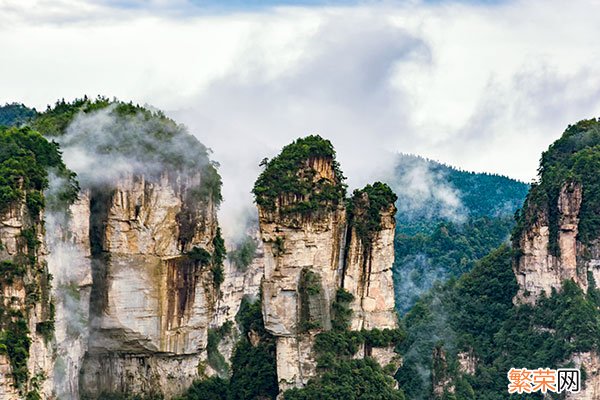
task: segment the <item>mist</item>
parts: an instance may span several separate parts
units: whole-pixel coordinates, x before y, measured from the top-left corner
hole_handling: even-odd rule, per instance
[[[56,308],[55,335],[56,341],[55,345],[56,355],[54,366],[54,387],[58,398],[78,398],[78,373],[81,359],[75,355],[81,349],[87,348],[90,286],[92,282],[89,254],[85,251],[90,248],[86,243],[87,233],[87,220],[79,218],[78,225],[73,223],[73,213],[77,212],[76,206],[68,207],[59,201],[61,193],[70,182],[51,173],[49,177],[49,187],[45,194],[48,204],[44,214],[45,228],[45,241],[48,252],[46,259],[49,271],[53,275],[52,296]],[[80,197],[85,195],[80,193]]]
[[[234,62],[241,67],[212,82],[205,92],[191,98],[187,107],[168,113],[190,127],[190,131],[215,150],[214,156],[220,163],[224,184],[223,191],[225,200],[221,209],[220,220],[241,220],[254,208],[250,191],[260,172],[259,163],[265,157],[272,158],[287,144],[298,138],[317,133],[332,142],[351,191],[377,179],[384,181],[394,167],[396,135],[407,131],[408,107],[391,84],[398,64],[429,57],[429,49],[421,40],[385,21],[373,25],[373,14],[363,15],[357,12],[348,20],[325,14],[321,22],[303,28],[304,20],[296,25],[307,33],[295,43],[287,42],[290,61],[280,70],[274,63],[270,47],[260,45],[263,40],[262,32],[255,32],[249,39],[259,44],[249,53],[243,53]]]
[[[65,163],[68,167],[77,173],[80,184],[85,188],[113,183],[120,178],[132,174],[142,174],[148,177],[160,175],[166,171],[175,170],[185,173],[198,173],[202,167],[210,163],[206,147],[188,135],[185,127],[163,118],[138,111],[134,113],[124,114],[118,110],[119,105],[115,103],[96,111],[78,113],[68,127],[64,135],[55,138],[60,145]]]
[[[585,0],[575,1],[566,9],[559,0],[494,2],[486,5],[457,2],[359,2],[350,6],[265,7],[260,10],[231,7],[218,13],[184,2],[119,7],[119,3],[80,0],[30,6],[17,2],[0,14],[3,32],[0,43],[6,55],[20,61],[5,64],[7,73],[1,77],[5,101],[20,101],[41,109],[57,97],[70,98],[102,94],[154,105],[185,124],[200,141],[215,151],[213,158],[221,163],[225,199],[220,216],[229,231],[239,231],[254,210],[250,189],[260,170],[257,164],[265,157],[273,157],[286,144],[299,137],[317,133],[333,141],[351,189],[385,177],[396,152],[418,154],[469,170],[499,173],[529,182],[535,175],[539,154],[572,122],[598,114],[600,107],[600,81],[594,72],[599,62],[594,57],[599,27],[594,18],[596,6]],[[562,22],[566,20],[578,21],[576,29]],[[58,42],[66,44],[59,48],[51,44]]]

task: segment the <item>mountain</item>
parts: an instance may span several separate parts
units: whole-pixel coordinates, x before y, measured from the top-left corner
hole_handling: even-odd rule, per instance
[[[476,262],[508,239],[514,224],[514,214],[522,205],[529,187],[524,183],[499,175],[462,171],[443,164],[413,155],[399,155],[394,175],[390,181],[391,188],[398,194],[397,205],[394,274],[397,309],[402,315],[412,306],[419,296],[431,288],[436,281],[444,281],[452,277],[457,277],[471,270]]]
[[[581,368],[584,385],[579,393],[560,394],[566,400],[600,398],[600,259],[600,121],[586,120],[571,126],[542,156],[538,180],[530,187],[513,223],[511,217],[527,187],[521,183],[493,175],[468,173],[412,156],[401,156],[395,179],[388,184],[377,181],[349,194],[332,143],[318,135],[301,138],[284,147],[279,155],[264,163],[253,189],[260,225],[234,251],[221,235],[217,211],[221,199],[221,178],[208,148],[160,111],[101,97],[59,103],[24,124],[0,129],[0,397],[7,400],[58,399],[272,399],[493,400],[506,398],[509,368]],[[394,295],[402,308],[407,311],[398,321]]]
[[[183,392],[199,375],[199,369],[207,359],[208,330],[218,313],[220,286],[225,283],[225,249],[216,214],[220,198],[220,178],[206,148],[182,127],[160,113],[130,104],[99,98],[59,103],[30,122],[31,126],[2,129],[0,205],[0,259],[3,271],[1,285],[0,364],[4,369],[0,383],[0,392],[5,399],[66,398],[102,398],[109,394],[138,393],[150,396],[172,397]],[[52,136],[50,143],[42,134]]]
[[[517,215],[517,224],[512,235],[512,246],[505,244],[476,263],[473,270],[456,279],[435,286],[431,292],[423,296],[406,315],[403,322],[407,329],[407,340],[401,344],[405,363],[396,376],[408,398],[506,399],[508,381],[506,375],[510,368],[548,368],[573,367],[582,369],[584,385],[580,393],[563,393],[561,399],[595,399],[600,397],[600,292],[596,286],[600,232],[596,217],[599,211],[600,127],[598,120],[587,120],[568,127],[562,136],[543,153],[537,181],[528,193],[523,209]],[[543,398],[539,392],[531,397]]]
[[[495,174],[469,172],[415,155],[399,154],[393,174],[388,183],[398,196],[397,228],[399,233],[410,235],[418,233],[430,233],[439,222],[460,222],[481,217],[496,217],[513,216],[516,210],[521,207],[528,191],[529,185],[507,177]]]
[[[343,175],[330,142],[316,135],[298,139],[267,163],[254,188],[259,218],[258,240],[229,257],[216,214],[221,198],[221,178],[207,148],[181,126],[159,111],[101,97],[59,102],[21,127],[0,128],[0,267],[0,396],[4,399],[134,399],[213,398],[242,399],[308,398],[325,389],[331,398],[352,390],[351,400],[366,395],[384,399],[405,399],[391,377],[401,362],[394,348],[403,338],[394,307],[392,270],[396,196],[386,184],[376,182],[347,196]]]

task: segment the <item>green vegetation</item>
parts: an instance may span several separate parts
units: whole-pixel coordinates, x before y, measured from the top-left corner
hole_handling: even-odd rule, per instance
[[[215,288],[219,288],[224,279],[224,270],[223,263],[226,257],[226,252],[225,243],[221,233],[221,230],[218,226],[212,242],[214,249],[212,254],[204,248],[196,246],[186,253],[186,256],[201,266],[211,266],[211,272],[213,276],[213,284]]]
[[[214,250],[212,256],[212,265],[211,270],[213,277],[213,283],[216,288],[220,287],[220,286],[224,279],[224,270],[223,263],[226,257],[226,251],[224,239],[222,238],[220,226],[219,228],[218,226],[215,235],[212,242],[214,247]]]
[[[356,360],[341,360],[328,367],[317,380],[311,380],[303,389],[292,389],[285,392],[284,400],[335,400],[339,399],[358,400],[370,399],[375,400],[404,400],[405,396],[402,391],[394,389],[394,381],[374,360],[368,358]]]
[[[37,115],[37,111],[35,109],[31,109],[22,104],[18,103],[8,103],[3,106],[0,106],[0,126],[4,126],[9,127],[14,126],[18,127],[26,123],[32,119]]]
[[[228,321],[218,328],[209,328],[207,342],[207,360],[209,365],[217,372],[220,377],[227,377],[229,373],[229,366],[223,356],[218,350],[219,342],[227,336],[231,335],[233,327],[232,321]]]
[[[26,266],[19,264],[15,263],[12,261],[5,260],[0,262],[0,276],[2,276],[2,280],[4,284],[10,285],[14,282],[15,278],[22,278],[26,274],[27,270]]]
[[[254,258],[258,246],[255,240],[250,236],[245,236],[241,242],[237,244],[236,248],[234,250],[230,251],[228,255],[231,262],[236,266],[238,270],[244,272],[252,262]]]
[[[30,124],[45,136],[54,138],[63,145],[83,147],[96,158],[106,157],[108,163],[116,156],[125,158],[129,165],[137,167],[148,176],[165,172],[177,171],[192,175],[199,173],[201,180],[199,186],[188,188],[189,199],[193,201],[212,201],[218,206],[221,200],[221,179],[216,169],[218,165],[209,159],[209,150],[193,136],[189,134],[184,126],[178,124],[160,111],[154,111],[141,106],[100,97],[92,100],[85,97],[69,103],[62,100],[39,115]],[[76,131],[68,131],[68,126],[76,120],[80,125]]]
[[[407,312],[420,296],[432,288],[436,281],[443,282],[450,278],[456,278],[471,270],[477,261],[508,240],[514,225],[514,213],[522,205],[528,190],[528,185],[499,175],[463,171],[443,164],[412,155],[399,155],[395,177],[389,181],[398,196],[397,201],[395,251],[394,274],[396,305],[401,314]]]
[[[564,282],[563,290],[539,301],[535,308],[528,305],[513,306],[512,299],[517,291],[517,284],[511,268],[513,253],[508,246],[503,246],[478,262],[473,270],[457,280],[452,279],[445,284],[435,286],[433,291],[419,300],[403,320],[409,338],[400,345],[401,352],[405,355],[405,363],[396,376],[407,396],[412,399],[428,398],[431,388],[430,376],[415,371],[429,371],[434,361],[431,356],[434,348],[441,345],[447,352],[448,373],[461,393],[454,394],[457,400],[475,398],[468,393],[476,393],[476,399],[493,400],[505,398],[506,386],[506,373],[511,367],[518,366],[528,367],[542,365],[554,368],[564,366],[573,353],[600,349],[600,334],[599,291],[594,287],[586,295],[571,281]],[[459,352],[473,353],[477,360],[477,367],[474,375],[467,375],[459,372],[457,358]]]
[[[199,381],[197,381],[186,391],[185,395],[177,400],[231,400],[228,396],[229,386],[229,381],[225,379],[215,376]]]
[[[369,247],[373,239],[375,234],[381,230],[382,213],[394,208],[395,213],[394,204],[398,198],[386,183],[376,182],[372,185],[367,185],[363,189],[354,191],[352,197],[348,202],[348,207],[349,223],[356,231],[364,247]]]
[[[29,337],[29,331],[25,317],[21,311],[10,310],[8,317],[2,323],[2,329],[0,332],[0,352],[7,355],[9,359],[11,367],[13,380],[16,387],[22,390],[28,379],[29,375],[27,367],[27,361],[29,357],[29,351],[31,340]]]
[[[80,112],[89,113],[108,107],[112,101],[100,96],[95,100],[91,101],[86,95],[83,99],[75,99],[72,103],[67,102],[63,99],[56,102],[54,107],[48,106],[46,110],[37,116],[31,124],[33,128],[41,132],[46,136],[50,137],[63,135],[67,127]]]
[[[188,257],[192,260],[203,266],[207,265],[211,262],[212,258],[212,254],[205,249],[197,246],[194,246],[187,254]]]
[[[307,332],[314,329],[323,328],[321,321],[322,313],[322,309],[314,310],[311,306],[324,304],[323,289],[321,279],[319,275],[307,268],[304,268],[301,272],[298,287],[300,302],[300,316],[299,330],[302,332]]]
[[[332,307],[333,318],[332,323],[333,329],[319,333],[315,338],[314,350],[317,357],[317,368],[320,374],[315,378],[311,379],[304,388],[287,390],[284,394],[285,400],[304,400],[315,399],[330,400],[343,398],[358,399],[404,400],[404,395],[401,391],[394,389],[394,381],[388,370],[383,368],[376,362],[368,357],[364,359],[352,359],[362,345],[368,348],[397,345],[405,339],[404,331],[395,329],[352,331],[348,330],[351,313],[349,305],[353,299],[352,295],[343,289],[339,289]]]
[[[25,203],[31,219],[25,218],[22,230],[17,242],[18,253],[11,259],[0,261],[0,293],[8,286],[19,282],[24,286],[26,294],[24,303],[20,304],[17,299],[0,297],[0,351],[8,356],[15,385],[24,396],[29,399],[40,398],[37,388],[44,377],[34,376],[29,383],[30,391],[26,391],[29,378],[27,366],[31,341],[28,323],[30,311],[40,304],[36,332],[47,341],[51,340],[54,330],[54,308],[50,295],[51,276],[48,272],[46,264],[38,261],[39,231],[42,222],[42,210],[48,206],[68,205],[76,199],[79,189],[73,173],[67,169],[62,160],[58,145],[45,139],[42,135],[28,127],[19,128],[0,128],[0,213],[4,213],[13,206]],[[49,186],[50,174],[66,183],[47,203],[43,193]]]
[[[275,359],[275,342],[273,337],[265,330],[262,315],[260,301],[251,302],[247,299],[243,299],[236,319],[241,332],[240,338],[234,349],[234,353],[231,359],[231,376],[228,380],[221,378],[213,377],[195,382],[192,386],[180,400],[236,400],[275,399],[278,393]],[[252,334],[253,341],[249,340]]]
[[[285,240],[282,236],[277,236],[273,244],[273,252],[276,257],[283,255],[285,252]]]
[[[397,206],[399,211],[396,216],[398,232],[409,235],[429,232],[441,222],[455,222],[470,218],[511,216],[521,207],[529,189],[529,185],[504,176],[494,174],[469,172],[414,155],[402,154],[398,156],[394,177],[388,182],[398,196]]]
[[[161,395],[135,395],[127,394],[105,393],[101,393],[98,397],[93,400],[164,400],[164,397]],[[86,397],[87,396],[82,396],[82,400],[92,400]]]
[[[394,274],[396,305],[399,312],[403,314],[408,311],[418,298],[433,286],[436,280],[442,282],[450,278],[457,278],[474,267],[477,261],[508,240],[510,231],[515,224],[511,216],[493,217],[485,216],[471,219],[461,224],[446,222],[438,223],[430,232],[423,232],[412,235],[401,233],[397,233],[394,243],[395,251]]]
[[[31,378],[30,383],[31,387],[25,398],[27,400],[42,400],[42,398],[39,392],[40,392],[42,384],[47,378],[43,372],[39,372]]]
[[[39,243],[33,228],[26,228],[21,231],[21,238],[22,244],[19,248],[19,253],[10,260],[0,261],[0,352],[7,355],[11,365],[13,379],[15,387],[24,395],[29,377],[27,366],[31,341],[28,325],[29,314],[34,308],[38,314],[38,322],[36,326],[36,333],[40,335],[48,342],[52,339],[54,331],[54,316],[55,311],[50,294],[52,276],[48,272],[46,263],[38,263],[37,256]],[[7,287],[19,283],[25,288],[25,300],[22,304],[18,298],[6,298],[2,295]],[[30,387],[35,389],[41,377],[35,375],[30,383]],[[38,394],[38,390],[32,390],[26,394],[26,398],[35,399]],[[37,305],[41,305],[40,309],[35,309]]]
[[[335,151],[330,141],[324,139],[317,135],[314,135],[299,139],[284,147],[279,155],[269,161],[265,161],[266,167],[257,180],[252,191],[257,204],[264,209],[273,212],[277,211],[283,215],[298,214],[302,216],[306,216],[335,209],[344,199],[346,190],[345,179],[335,158]],[[325,177],[315,180],[318,172],[313,163],[320,160],[330,163],[333,170],[332,180]]]
[[[37,132],[29,128],[20,128],[0,129],[0,213],[5,212],[8,207],[18,201],[25,199],[27,205],[32,216],[36,219],[44,205],[43,191],[48,188],[49,182],[48,177],[49,171],[69,181],[62,196],[67,202],[72,202],[77,198],[78,188],[74,174],[68,170],[62,161],[58,145],[53,142],[49,142]]]
[[[557,255],[559,251],[558,244],[559,217],[558,202],[560,191],[564,188],[572,192],[578,184],[583,188],[581,208],[579,214],[579,223],[578,238],[582,243],[587,244],[600,236],[600,177],[597,172],[600,168],[600,122],[595,119],[581,121],[568,127],[560,139],[555,142],[542,155],[539,171],[539,182],[533,185],[527,197],[523,212],[517,213],[517,224],[513,236],[513,240],[517,241],[524,230],[528,230],[540,217],[545,218],[550,230],[550,236],[549,249],[551,253]]]
[[[322,288],[321,280],[319,275],[308,269],[302,269],[299,285],[299,292],[304,293],[311,295],[317,295],[321,293],[323,289]]]
[[[505,245],[476,262],[487,247],[501,239],[506,228],[510,226],[506,217],[489,216],[484,219],[470,217],[462,231],[451,225],[438,225],[434,230],[415,235],[398,235],[397,254],[404,263],[411,254],[425,254],[432,264],[445,264],[444,273],[455,276],[464,273],[460,278],[452,278],[444,284],[438,283],[412,307],[403,320],[408,337],[400,346],[405,362],[396,377],[409,399],[428,399],[432,397],[432,370],[450,379],[456,390],[444,398],[460,400],[472,399],[493,400],[506,398],[506,372],[512,367],[544,366],[554,368],[568,366],[572,354],[600,350],[600,292],[592,278],[589,290],[585,294],[573,281],[565,281],[560,292],[553,291],[548,297],[539,299],[536,306],[523,305],[515,306],[511,302],[518,288],[511,264],[520,253]],[[539,182],[533,185],[525,201],[524,210],[516,213],[517,224],[513,232],[513,244],[517,244],[522,234],[538,221],[550,226],[549,251],[558,255],[558,200],[561,190],[574,191],[580,184],[583,190],[578,239],[585,244],[600,236],[600,179],[596,176],[600,167],[600,123],[596,120],[586,120],[572,126],[543,154],[539,171]],[[472,355],[477,364],[474,374],[467,374],[459,369],[458,353]],[[439,357],[443,349],[446,353],[446,362],[442,363]],[[527,397],[541,398],[540,394]]]
[[[352,311],[350,309],[350,303],[354,300],[354,296],[346,290],[340,287],[336,292],[336,296],[332,304],[332,329],[335,331],[341,331],[346,330],[349,328],[352,315]]]

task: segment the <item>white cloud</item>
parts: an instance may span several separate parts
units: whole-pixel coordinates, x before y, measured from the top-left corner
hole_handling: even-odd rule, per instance
[[[57,2],[0,0],[0,61],[2,65],[0,101],[20,101],[40,107],[58,98],[102,94],[154,105],[187,123],[202,142],[213,148],[224,174],[226,204],[248,204],[251,185],[258,172],[258,160],[272,155],[295,137],[317,132],[333,140],[351,185],[357,186],[384,174],[395,152],[412,152],[470,169],[502,173],[528,181],[533,178],[541,150],[558,137],[568,123],[600,114],[599,49],[600,26],[596,20],[600,7],[594,0],[561,1],[555,0],[523,0],[488,6],[453,3],[387,2],[349,7],[281,7],[252,12],[231,12],[214,15],[193,13],[185,0],[178,3],[180,9],[158,1],[145,8],[110,8],[116,2],[61,0]]]

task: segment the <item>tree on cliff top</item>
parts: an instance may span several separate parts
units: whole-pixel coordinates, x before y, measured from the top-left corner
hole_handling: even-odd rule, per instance
[[[331,142],[317,135],[312,135],[297,140],[283,148],[280,154],[269,161],[264,162],[266,167],[257,180],[252,191],[259,206],[269,211],[279,210],[283,214],[299,213],[303,215],[308,215],[317,211],[333,209],[343,202],[346,191],[345,178],[336,159],[336,154]],[[318,159],[322,159],[330,163],[333,171],[333,180],[322,178],[315,180],[317,172],[309,163]]]
[[[362,189],[354,191],[352,197],[348,202],[348,212],[351,225],[354,226],[359,237],[364,245],[368,245],[371,241],[375,233],[381,230],[382,214],[391,209],[395,213],[395,203],[398,198],[386,183],[376,182],[373,185],[369,184]]]

